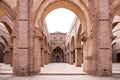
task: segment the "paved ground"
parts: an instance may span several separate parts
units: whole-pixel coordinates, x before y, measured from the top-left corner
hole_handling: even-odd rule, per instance
[[[53,76],[55,75],[49,76],[51,75],[47,76],[49,75],[42,76],[44,75],[40,76],[42,75],[33,76],[25,77],[18,77],[10,75],[0,75],[0,80],[120,80],[120,76],[118,76],[116,75],[117,76],[113,75],[115,76],[109,77],[97,77],[85,75],[74,76],[76,75],[72,76],[62,76],[64,75],[60,76],[55,76],[57,75]]]
[[[43,73],[46,74],[85,74],[87,73],[83,72],[83,67],[75,67],[75,65],[72,65],[64,63],[51,63],[48,65],[44,65],[46,66],[42,67],[41,71],[42,75]]]
[[[42,69],[41,74],[45,74],[44,75],[40,75],[25,77],[21,77],[10,75],[0,75],[0,80],[120,80],[120,75],[114,75],[111,77],[98,77],[86,75],[87,74],[82,71],[83,70],[82,67],[76,67],[73,65],[62,63],[52,63],[48,65],[46,65],[41,69],[41,71]],[[12,73],[12,67],[9,66],[11,65],[1,63],[0,66],[0,73]],[[113,72],[116,73],[120,73],[120,64],[113,64]],[[53,75],[57,73],[61,74],[63,75]],[[80,74],[86,74],[84,75],[78,75]],[[68,74],[69,75],[64,75],[64,74]],[[51,75],[48,74],[53,74]]]

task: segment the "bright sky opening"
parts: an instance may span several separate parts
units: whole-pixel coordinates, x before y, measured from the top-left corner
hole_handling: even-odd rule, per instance
[[[56,9],[52,11],[47,15],[45,19],[46,21],[49,33],[57,32],[61,32],[66,33],[69,31],[74,19],[76,15],[71,11],[67,9],[63,8],[58,8],[60,9]]]

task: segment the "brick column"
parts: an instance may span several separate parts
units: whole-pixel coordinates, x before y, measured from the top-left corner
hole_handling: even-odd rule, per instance
[[[71,64],[73,64],[74,63],[73,58],[73,54],[74,54],[72,50],[69,54],[70,65]]]
[[[18,70],[19,63],[18,62],[19,58],[18,53],[18,47],[17,38],[15,36],[13,39],[13,74],[16,75],[17,75],[19,71]]]
[[[84,40],[83,53],[83,70],[89,74],[92,74],[92,54],[91,56],[92,50],[90,52],[90,49],[92,49],[93,46],[90,44],[90,40],[86,38],[85,42]],[[91,47],[92,48],[90,48],[90,47]]]
[[[12,67],[13,61],[13,45],[10,49],[10,63]]]
[[[48,58],[47,62],[49,65],[49,63],[50,59],[49,61],[50,55],[48,52]]]
[[[70,63],[70,61],[69,58],[70,60],[69,53],[67,53],[67,54],[67,63]]]
[[[34,68],[33,66],[34,73],[39,73],[41,69],[40,66],[41,68],[41,61],[42,63],[41,58],[41,53],[42,55],[41,50],[41,46],[42,42],[41,44],[42,40],[42,37],[43,35],[40,29],[41,28],[36,28],[35,26],[35,30],[34,33],[35,31],[34,42],[34,62],[33,60],[34,64]]]
[[[80,67],[82,62],[82,57],[81,48],[76,48],[75,51],[75,65]]]
[[[28,0],[18,0],[18,6],[19,4],[18,9],[18,19],[17,17],[18,21],[18,53],[17,51],[18,55],[15,57],[19,60],[16,60],[19,62],[15,62],[19,65],[17,65],[18,69],[17,75],[26,76],[28,75],[28,54],[29,48],[28,43],[29,45],[28,36],[28,14],[29,8],[28,3],[29,5]]]
[[[15,18],[14,22],[15,24],[14,25],[13,32],[11,36],[11,37],[13,41],[13,58],[12,59],[13,63],[12,61],[13,70],[13,74],[16,75],[17,75],[18,71],[18,64],[19,66],[18,61],[19,57],[18,59],[19,55],[18,57],[18,46],[17,33],[16,28],[17,30],[17,20]]]
[[[64,54],[64,62],[66,62],[66,54]]]
[[[46,57],[46,64],[48,64],[49,59],[49,55],[47,51],[46,55],[47,59]]]
[[[9,64],[10,64],[10,50],[6,49],[4,52],[4,56],[3,59],[4,63]]]
[[[98,39],[98,43],[97,41],[98,46],[98,50],[97,61],[97,75],[102,76],[111,76],[112,74],[112,51],[111,46],[110,31],[111,33],[110,26],[110,20],[109,16],[110,18],[109,11],[109,0],[98,0],[98,11],[99,13],[97,18],[98,20],[97,30],[98,34],[97,32]]]
[[[44,59],[45,65],[47,65],[47,61],[48,57],[47,54],[47,50],[45,50],[44,53]]]
[[[44,48],[41,48],[41,67],[44,67]]]
[[[41,55],[40,48],[41,50],[40,46],[40,42],[38,37],[35,37],[34,40],[34,62],[33,60],[34,64],[34,68],[33,66],[34,73],[39,73],[40,72],[40,68],[41,64],[40,66],[41,60]]]

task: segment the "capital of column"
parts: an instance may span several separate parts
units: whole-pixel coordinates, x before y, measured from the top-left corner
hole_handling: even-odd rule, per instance
[[[84,32],[80,35],[80,39],[84,42],[88,39],[88,37],[86,33]]]
[[[40,28],[35,27],[34,32],[35,33],[34,36],[36,38],[40,38],[38,39],[43,40],[43,33],[40,29]]]
[[[70,53],[74,53],[74,50],[70,50]]]
[[[13,43],[11,43],[9,47],[11,48],[9,49],[13,49]]]
[[[12,39],[16,38],[16,35],[14,34],[12,34],[10,35]]]
[[[5,49],[3,53],[5,53],[5,54],[10,52],[10,50],[6,49]]]

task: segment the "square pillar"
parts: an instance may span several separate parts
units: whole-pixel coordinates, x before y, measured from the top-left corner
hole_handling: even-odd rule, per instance
[[[47,61],[48,57],[47,50],[45,50],[44,53],[44,60],[46,66],[48,63]]]
[[[33,63],[34,61],[33,72],[35,73],[39,73],[40,72],[41,62],[41,48],[40,41],[38,37],[35,37],[34,40],[34,57],[33,55],[34,59]]]
[[[75,66],[80,67],[81,67],[82,59],[82,55],[81,48],[76,48],[75,51]]]
[[[40,72],[41,70],[41,61],[42,63],[41,58],[41,53],[42,55],[41,50],[41,46],[42,42],[41,44],[42,40],[42,36],[43,36],[41,32],[40,28],[37,28],[35,27],[34,31],[35,29],[34,33],[35,31],[34,38],[34,54],[33,59],[34,57],[33,61],[34,65],[33,66],[33,73],[35,73],[35,74]]]
[[[50,62],[50,54],[48,52],[48,65]]]
[[[69,58],[70,54],[68,52],[67,57],[67,63],[70,63],[70,56]]]
[[[91,53],[90,55],[91,51],[89,51],[90,49],[89,50],[90,46],[89,42],[90,44],[89,39],[88,39],[84,42],[83,49],[83,71],[88,73],[88,74],[92,75],[92,57]],[[91,46],[92,48],[92,45]]]
[[[18,51],[18,47],[17,38],[15,36],[13,39],[13,74],[16,75],[17,75],[19,71],[18,68],[19,68],[18,65],[19,67],[18,59],[19,61]]]
[[[99,13],[97,18],[98,20],[97,30],[98,34],[97,32],[98,39],[98,43],[97,41],[98,47],[97,62],[97,75],[100,76],[111,76],[112,74],[112,52],[111,39],[110,34],[111,36],[110,32],[111,34],[110,22],[109,7],[109,0],[98,0],[98,11]]]
[[[74,60],[73,56],[74,52],[72,51],[68,54],[70,55],[69,58],[70,62],[68,63],[73,64],[74,62],[73,58]]]
[[[17,25],[18,29],[17,27],[18,31],[17,39],[18,45],[17,43],[18,47],[17,46],[18,49],[17,54],[19,54],[15,57],[18,59],[16,63],[19,65],[17,65],[18,69],[17,67],[18,71],[17,69],[18,72],[14,72],[17,74],[15,75],[26,76],[30,73],[27,72],[29,71],[28,66],[28,59],[29,45],[28,35],[29,33],[28,34],[29,30],[28,32],[29,23],[28,25],[29,20],[28,15],[29,9],[28,4],[29,4],[28,0],[23,0],[25,1],[19,0],[18,1],[18,6],[19,4],[18,9],[18,14],[19,12],[17,20]]]

